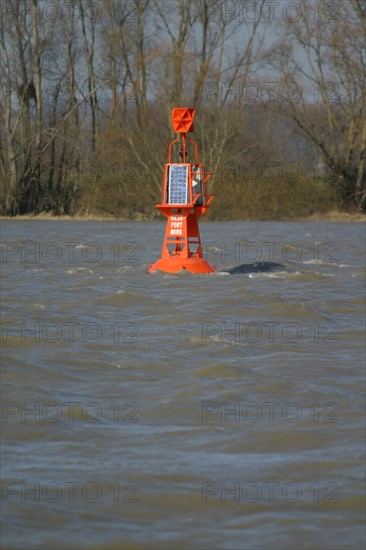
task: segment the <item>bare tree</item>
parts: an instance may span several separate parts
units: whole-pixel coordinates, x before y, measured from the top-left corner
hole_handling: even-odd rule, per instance
[[[278,96],[277,106],[283,114],[290,117],[300,130],[321,154],[340,199],[344,203],[356,203],[360,209],[366,209],[365,152],[365,69],[364,47],[365,25],[365,15],[358,0],[331,4],[337,9],[331,12],[327,3],[319,2],[315,11],[305,0],[301,0],[301,17],[295,22],[285,23],[286,29],[284,33],[285,39],[281,39],[274,57],[274,65],[281,77],[283,86],[288,90],[292,89],[294,97],[290,94]]]
[[[92,150],[94,154],[99,147],[100,137],[100,121],[98,101],[96,74],[96,65],[95,61],[96,45],[96,25],[97,15],[93,16],[94,4],[92,1],[79,0],[79,9],[84,46],[85,56],[87,62],[88,76],[88,92],[92,118]],[[89,9],[88,13],[93,15],[90,17],[86,18],[85,11],[85,6]]]
[[[1,26],[2,67],[5,77],[3,98],[7,149],[5,162],[10,171],[6,178],[9,183],[6,193],[6,209],[12,213],[30,211],[36,208],[40,188],[42,136],[43,132],[42,99],[42,57],[46,48],[50,30],[50,25],[45,26],[40,33],[39,14],[36,1],[32,0],[32,10],[29,10],[27,5],[17,0],[8,3],[7,10]]]

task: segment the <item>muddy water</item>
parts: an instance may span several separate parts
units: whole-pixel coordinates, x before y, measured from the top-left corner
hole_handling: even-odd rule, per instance
[[[201,228],[205,255],[220,271],[213,275],[147,273],[149,264],[159,258],[164,230],[163,223],[40,221],[4,221],[2,235],[2,543],[4,548],[229,549],[358,549],[364,546],[364,340],[365,226],[361,223],[202,223]]]

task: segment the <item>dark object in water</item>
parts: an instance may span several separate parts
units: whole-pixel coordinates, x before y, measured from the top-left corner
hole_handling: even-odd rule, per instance
[[[232,268],[224,270],[220,270],[232,274],[240,274],[259,273],[279,271],[287,270],[285,266],[281,264],[273,262],[256,262],[251,264],[241,264]]]

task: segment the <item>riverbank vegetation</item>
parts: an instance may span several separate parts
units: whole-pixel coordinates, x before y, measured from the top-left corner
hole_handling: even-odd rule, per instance
[[[210,191],[216,195],[206,219],[215,220],[240,219],[302,219],[309,216],[327,216],[329,212],[361,213],[366,211],[366,163],[364,9],[360,0],[315,3],[298,0],[279,7],[265,0],[232,2],[187,0],[164,2],[157,0],[48,2],[32,0],[8,0],[1,13],[0,212],[3,216],[35,215],[72,216],[130,219],[154,219],[160,217],[154,206],[159,201],[163,166],[167,158],[167,147],[173,136],[169,114],[174,106],[196,107],[195,133],[190,135],[199,145],[200,157],[211,174]]]

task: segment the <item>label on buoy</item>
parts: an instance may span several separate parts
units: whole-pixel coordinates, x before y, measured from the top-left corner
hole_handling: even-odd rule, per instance
[[[184,216],[172,215],[170,218],[170,235],[173,236],[177,236],[182,235],[183,229],[183,224]]]

